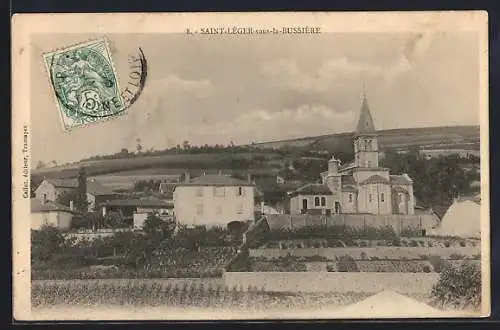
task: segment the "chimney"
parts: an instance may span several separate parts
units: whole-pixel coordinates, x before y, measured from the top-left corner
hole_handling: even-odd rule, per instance
[[[185,172],[184,178],[185,182],[185,183],[189,183],[190,181],[190,174],[189,172]]]
[[[69,207],[71,211],[74,211],[74,203],[72,199],[70,202],[70,203]]]

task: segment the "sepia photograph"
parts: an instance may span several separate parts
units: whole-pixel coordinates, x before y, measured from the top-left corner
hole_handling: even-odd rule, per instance
[[[357,13],[66,14],[16,15],[13,20],[13,198],[14,316],[25,320],[149,320],[412,318],[482,317],[490,314],[487,16],[484,12]]]

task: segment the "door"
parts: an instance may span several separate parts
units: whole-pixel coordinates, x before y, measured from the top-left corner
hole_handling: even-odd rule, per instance
[[[302,210],[301,210],[303,214],[307,212],[308,207],[308,203],[307,199],[303,199],[302,202]]]

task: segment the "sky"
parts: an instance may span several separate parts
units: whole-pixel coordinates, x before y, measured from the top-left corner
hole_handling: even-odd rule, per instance
[[[221,36],[173,34],[120,34],[108,35],[112,57],[122,89],[128,78],[127,56],[142,48],[148,63],[148,74],[143,93],[124,116],[68,132],[63,131],[54,98],[42,60],[43,53],[97,36],[93,35],[34,35],[32,39],[31,86],[31,111],[32,163],[56,161],[60,164],[99,154],[112,154],[124,148],[135,150],[136,139],[140,138],[144,149],[165,149],[188,140],[192,145],[215,144],[241,144],[354,131],[360,109],[363,90],[366,94],[376,128],[381,129],[458,125],[479,125],[479,59],[477,35],[471,32],[438,32],[434,33],[327,33],[316,35],[263,36]]]

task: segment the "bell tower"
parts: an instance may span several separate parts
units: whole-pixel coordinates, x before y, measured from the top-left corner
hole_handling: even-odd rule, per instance
[[[370,111],[365,92],[363,95],[361,110],[357,126],[354,137],[354,143],[355,163],[356,167],[369,168],[377,168],[379,165],[378,142],[378,138],[377,134]]]

